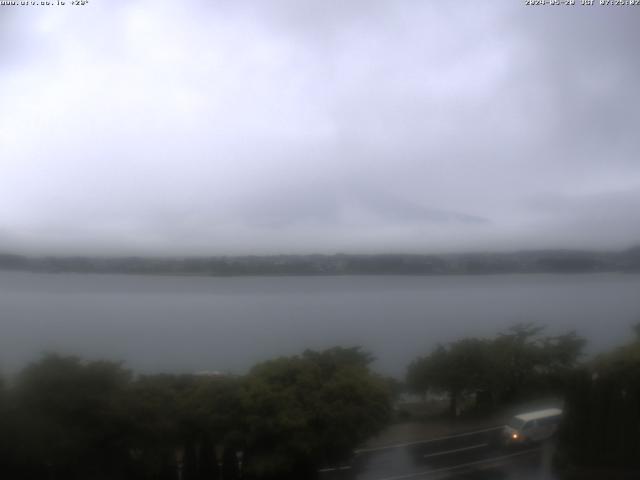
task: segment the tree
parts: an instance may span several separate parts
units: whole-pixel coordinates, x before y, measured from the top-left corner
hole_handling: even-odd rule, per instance
[[[497,369],[494,376],[500,381],[495,387],[500,400],[515,400],[522,392],[523,388],[531,383],[536,367],[542,363],[541,341],[540,334],[545,328],[531,323],[520,323],[510,327],[505,333],[500,333],[493,343],[492,348],[495,359],[494,364]]]
[[[217,450],[226,446],[219,454],[230,455],[243,417],[240,400],[241,378],[227,375],[181,375],[157,374],[141,376],[132,384],[130,408],[134,428],[131,438],[131,447],[135,454],[135,464],[138,472],[144,472],[152,478],[164,475],[174,477],[177,469],[181,467],[185,478],[208,478],[219,476]],[[227,461],[224,466],[234,469],[235,462]],[[232,478],[229,474],[224,478]]]
[[[459,411],[459,401],[461,396],[486,389],[489,375],[489,360],[487,342],[481,339],[469,338],[457,341],[445,346],[439,345],[431,354],[416,361],[409,368],[407,380],[414,391],[421,391],[432,390],[446,392],[449,397],[449,414],[455,417]]]
[[[12,449],[11,435],[12,429],[9,421],[10,417],[9,408],[9,393],[5,385],[4,378],[0,376],[0,433],[0,459],[0,465],[7,465],[11,470],[11,464],[15,455]]]
[[[499,403],[509,403],[519,399],[538,396],[549,393],[558,395],[563,392],[565,376],[577,366],[586,342],[573,331],[554,336],[543,336],[544,327],[531,323],[519,323],[499,335],[491,342],[490,349],[492,361],[491,371],[493,376],[489,388],[495,401]]]
[[[369,371],[370,356],[356,348],[335,348],[321,352],[307,351],[299,356],[285,357],[265,362],[254,367],[248,376],[244,392],[244,407],[246,414],[247,469],[249,473],[259,478],[303,478],[308,476],[321,464],[345,461],[356,446],[383,426],[390,416],[390,396],[384,381]]]
[[[14,430],[15,441],[21,448],[19,455],[23,463],[20,476],[27,479],[31,474],[35,477],[93,478],[103,474],[121,475],[125,472],[128,460],[127,437],[129,429],[125,407],[126,388],[131,375],[118,364],[109,362],[82,362],[79,358],[49,355],[26,368],[18,377],[15,394],[16,403],[19,407],[15,412],[20,427]]]
[[[561,391],[564,377],[577,363],[585,342],[573,332],[555,336],[542,337],[543,327],[528,323],[516,325],[492,339],[465,338],[446,345],[439,345],[428,355],[412,362],[407,371],[407,383],[413,391],[424,394],[428,391],[438,391],[447,393],[449,400],[449,412],[453,417],[459,413],[459,400],[474,394],[477,408],[481,404],[489,408],[527,396],[554,391]]]
[[[311,476],[319,464],[347,461],[354,448],[384,425],[390,414],[389,381],[370,372],[371,356],[357,348],[335,348],[322,351],[306,351],[300,355],[272,360],[256,365],[248,375],[241,377],[218,375],[145,375],[135,378],[118,363],[84,361],[76,357],[49,355],[23,369],[7,392],[0,383],[0,458],[5,474],[26,480],[48,478],[100,480],[119,479],[175,479],[178,473],[186,480],[223,477],[228,479],[239,478],[240,467],[236,453],[246,452],[242,478],[305,478]]]
[[[601,355],[591,362],[571,375],[568,384],[564,418],[559,439],[559,458],[572,465],[591,469],[595,467],[624,468],[640,469],[640,330],[637,324],[634,328],[635,338],[627,344]]]

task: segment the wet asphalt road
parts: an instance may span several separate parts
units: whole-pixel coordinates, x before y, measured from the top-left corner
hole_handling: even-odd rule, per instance
[[[360,451],[350,466],[339,469],[326,470],[320,473],[320,480],[414,480],[440,478],[484,480],[557,480],[551,472],[551,461],[555,447],[552,440],[540,444],[505,448],[499,443],[500,427],[494,429],[465,433],[428,441]]]

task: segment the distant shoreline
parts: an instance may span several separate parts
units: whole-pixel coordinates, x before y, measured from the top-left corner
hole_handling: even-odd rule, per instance
[[[640,246],[625,250],[605,252],[576,250],[541,250],[504,253],[415,254],[386,254],[284,255],[242,256],[172,257],[132,257],[52,256],[34,257],[11,254],[0,254],[0,270],[22,271],[38,273],[81,273],[218,277],[261,276],[334,276],[389,275],[419,276],[554,273],[640,273]]]

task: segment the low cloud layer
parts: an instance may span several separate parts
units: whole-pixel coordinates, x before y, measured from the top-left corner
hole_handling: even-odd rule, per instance
[[[480,5],[409,1],[292,1],[229,2],[95,1],[84,7],[0,7],[0,250],[40,253],[236,253],[428,251],[561,247],[618,248],[640,243],[640,135],[640,108],[637,9],[593,6],[532,8],[508,1]]]

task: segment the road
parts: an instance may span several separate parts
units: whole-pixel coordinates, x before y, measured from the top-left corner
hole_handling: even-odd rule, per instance
[[[453,479],[484,480],[556,480],[550,470],[554,447],[553,440],[541,444],[507,449],[500,446],[498,441],[501,427],[496,427],[429,440],[359,451],[351,465],[342,468],[326,469],[320,472],[319,480],[412,480],[448,478]]]

